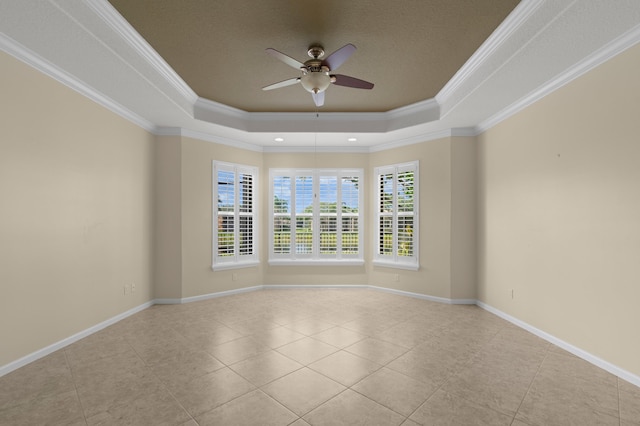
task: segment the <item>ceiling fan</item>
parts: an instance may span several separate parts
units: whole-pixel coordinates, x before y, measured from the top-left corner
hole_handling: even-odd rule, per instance
[[[324,104],[324,93],[331,83],[341,86],[363,89],[372,89],[375,84],[345,75],[329,73],[336,70],[355,52],[356,48],[353,44],[347,44],[331,54],[326,59],[321,59],[325,52],[322,46],[318,45],[314,45],[310,46],[307,53],[312,58],[302,63],[283,53],[271,48],[266,49],[267,54],[272,56],[292,67],[302,71],[302,76],[289,79],[263,87],[262,90],[270,90],[284,87],[300,83],[306,90],[312,94],[315,105],[319,107]]]

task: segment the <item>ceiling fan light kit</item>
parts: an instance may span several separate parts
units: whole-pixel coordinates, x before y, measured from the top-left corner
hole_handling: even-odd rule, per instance
[[[315,105],[319,107],[324,105],[324,92],[332,83],[341,86],[362,89],[372,89],[375,84],[359,79],[343,75],[333,75],[329,73],[336,70],[340,66],[355,52],[356,48],[353,44],[348,44],[329,55],[325,60],[321,59],[325,52],[323,47],[319,45],[311,45],[306,53],[312,58],[303,63],[289,56],[271,48],[266,49],[267,54],[271,55],[288,65],[301,71],[303,76],[286,80],[263,87],[263,90],[271,90],[295,84],[300,82],[304,89],[312,94]]]

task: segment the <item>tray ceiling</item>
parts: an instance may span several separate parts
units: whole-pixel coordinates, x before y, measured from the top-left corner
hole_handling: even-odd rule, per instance
[[[374,90],[361,90],[332,86],[327,89],[325,105],[320,110],[336,112],[384,112],[434,97],[516,6],[519,0],[424,0],[402,1],[374,0],[330,0],[320,1],[298,0],[228,0],[206,1],[145,0],[109,0],[117,10],[168,63],[200,97],[250,112],[286,112],[315,111],[315,106],[310,95],[299,85],[266,92],[261,90],[263,86],[301,75],[296,70],[265,54],[265,48],[274,48],[302,62],[308,59],[307,48],[317,42],[325,48],[326,56],[349,42],[357,47],[356,53],[339,69],[339,73],[374,82]]]
[[[476,135],[640,41],[640,1],[620,0],[612,4],[598,0],[500,0],[328,1],[168,0],[45,0],[0,2],[0,49],[46,74],[155,134],[187,136],[260,151],[345,151],[370,152],[455,135]],[[296,76],[294,69],[267,55],[264,50],[269,46],[303,61],[309,44],[320,42],[329,53],[350,42],[359,48],[338,72],[374,82],[376,86],[370,91],[331,86],[327,90],[325,106],[317,113],[310,96],[298,85],[263,93],[262,86]]]

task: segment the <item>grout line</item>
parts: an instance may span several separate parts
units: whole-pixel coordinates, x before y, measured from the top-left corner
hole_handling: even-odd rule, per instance
[[[79,394],[78,388],[75,375],[73,369],[72,369],[68,359],[67,349],[63,347],[62,351],[64,355],[65,359],[65,363],[67,364],[67,369],[68,367],[74,386],[74,387],[80,408],[81,409],[83,418],[84,418],[85,424],[88,424],[87,417],[86,419],[85,409]]]
[[[547,359],[549,355],[551,346],[547,345],[546,353],[544,357],[540,363],[533,377],[530,382],[526,392],[525,393],[513,416],[512,423],[515,421],[520,409],[526,398],[529,394],[533,384],[535,380],[538,376],[543,364]]]
[[[616,383],[618,402],[618,415],[619,425],[623,424],[622,423],[621,403],[620,384],[620,380],[622,380],[618,377],[616,377]]]

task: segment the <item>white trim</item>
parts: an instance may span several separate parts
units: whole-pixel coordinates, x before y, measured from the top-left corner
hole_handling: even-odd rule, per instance
[[[259,286],[246,287],[238,289],[230,290],[202,295],[198,296],[194,296],[180,299],[181,304],[194,302],[207,300],[222,297],[246,293],[260,290],[264,287],[261,285],[257,285]]]
[[[0,377],[1,377],[17,369],[35,361],[65,347],[101,330],[122,320],[130,316],[154,305],[154,301],[150,301],[124,312],[68,337],[36,351],[10,363],[0,367]]]
[[[74,76],[68,73],[12,39],[0,32],[0,49],[38,71],[60,83],[81,95],[86,97],[107,109],[149,132],[153,132],[157,129],[153,123],[119,104],[108,97],[97,91]]]
[[[175,71],[128,22],[119,13],[108,1],[100,0],[85,0],[85,3],[95,12],[97,16],[113,30],[117,34],[142,58],[148,62],[151,67],[155,70],[177,91],[191,104],[195,103],[198,98],[197,95]]]
[[[364,259],[353,258],[341,259],[320,258],[318,259],[307,259],[304,258],[300,259],[270,259],[267,263],[271,266],[363,266],[365,263]]]
[[[476,134],[480,134],[484,132],[543,98],[609,60],[631,47],[640,42],[640,24],[631,30],[586,57],[573,66],[527,95],[476,126]]]
[[[361,289],[365,290],[369,289],[369,286],[365,284],[340,284],[324,285],[312,284],[304,285],[306,284],[283,285],[273,284],[275,285],[263,285],[263,290],[291,289],[289,290],[312,289]]]
[[[522,0],[515,8],[478,49],[454,75],[440,91],[435,98],[440,104],[446,103],[452,95],[487,59],[525,23],[526,23],[544,2],[543,0]]]
[[[224,263],[212,264],[212,270],[217,271],[221,270],[238,269],[256,267],[260,265],[260,260],[253,260],[251,261],[225,262]]]
[[[408,297],[435,302],[447,304],[468,304],[472,305],[476,303],[476,299],[452,299],[434,296],[411,292],[404,291],[390,288],[374,286],[368,286],[368,288],[374,290],[387,293]]]
[[[160,299],[155,299],[153,300],[154,304],[161,305],[165,305],[180,304],[182,303],[182,299],[178,298],[170,298],[172,299],[166,298],[162,298]]]
[[[598,367],[640,388],[640,377],[609,362],[604,360],[532,326],[481,301],[473,299],[452,299],[364,284],[326,285],[283,285],[271,284],[269,285],[261,285],[178,299],[155,299],[124,312],[62,340],[0,367],[0,377],[69,345],[147,308],[157,304],[180,304],[200,301],[261,290],[284,289],[360,289],[377,291],[429,301],[448,304],[455,304],[476,305],[481,308],[524,329]]]
[[[255,166],[212,160],[212,270],[244,268],[256,266],[260,263],[259,248],[260,244],[259,227],[260,210],[257,202],[259,183],[259,168]],[[220,193],[220,184],[218,180],[218,174],[222,171],[233,174],[233,214],[226,216],[233,219],[233,254],[229,256],[219,256],[219,220],[221,216],[218,204]],[[252,218],[250,229],[251,233],[251,252],[247,254],[241,254],[240,239],[241,228],[240,223],[242,217],[248,217]],[[241,194],[242,185],[240,179],[240,175],[251,176],[251,184],[248,198],[250,202],[250,212],[241,212],[242,199]]]
[[[410,263],[406,262],[404,263],[399,261],[397,262],[382,260],[372,260],[372,265],[375,266],[380,267],[400,269],[417,271],[420,267],[420,265],[416,263]]]
[[[555,345],[604,370],[637,386],[640,387],[640,377],[615,365],[566,342],[525,322],[501,311],[479,300],[475,304],[485,310],[492,313],[501,318],[506,320],[519,327]]]
[[[210,133],[202,132],[184,128],[176,127],[159,127],[154,132],[154,134],[162,136],[178,136],[191,138],[199,140],[233,147],[250,151],[263,152],[263,147],[253,144],[234,139],[231,139]]]
[[[323,146],[272,146],[265,146],[262,152],[271,153],[342,153],[367,153],[371,152],[369,147],[348,146],[328,146]]]

